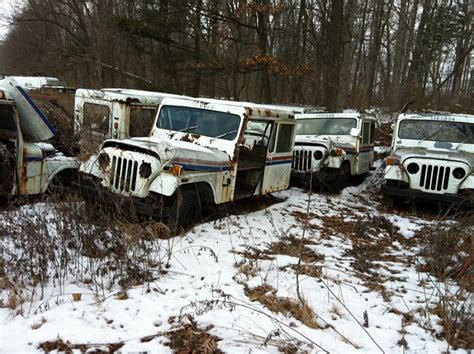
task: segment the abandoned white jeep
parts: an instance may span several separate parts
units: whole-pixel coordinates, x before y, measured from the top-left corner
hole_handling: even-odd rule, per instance
[[[168,218],[170,226],[188,226],[199,218],[203,203],[220,204],[246,197],[262,195],[288,188],[293,150],[295,121],[292,112],[256,105],[252,107],[242,104],[214,100],[201,101],[197,100],[165,99],[159,109],[155,124],[148,137],[120,140],[114,139],[105,141],[101,147],[99,155],[83,164],[80,171],[94,177],[101,186],[99,190],[126,197],[131,197],[138,211],[156,217]],[[83,189],[93,193],[90,186],[82,185]]]
[[[461,114],[400,114],[394,131],[391,156],[386,159],[385,182],[382,189],[386,202],[391,205],[395,199],[427,199],[442,202],[474,206],[474,116]]]
[[[44,193],[51,184],[55,178],[60,178],[64,175],[72,175],[76,173],[80,163],[74,157],[66,157],[51,145],[43,142],[54,136],[55,130],[44,115],[33,102],[23,89],[18,85],[14,79],[8,77],[0,81],[0,197],[6,197],[16,195],[27,195]]]
[[[375,124],[375,117],[358,113],[310,113],[310,114],[296,114],[297,123],[294,153],[292,168],[292,180],[308,183],[311,179],[314,183],[319,183],[327,186],[337,192],[347,184],[350,176],[367,174],[373,164],[374,158]]]
[[[79,151],[88,156],[96,151],[107,138],[124,139],[134,137],[142,137],[148,135],[155,119],[158,107],[164,98],[186,98],[188,97],[158,92],[112,88],[98,90],[86,89],[77,89],[75,94],[74,111],[75,109],[74,129],[79,145]]]

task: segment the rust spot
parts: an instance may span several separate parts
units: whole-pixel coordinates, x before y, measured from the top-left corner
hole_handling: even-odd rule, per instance
[[[22,194],[26,191],[27,181],[27,162],[25,161],[23,161],[21,168],[21,175],[19,179],[19,193]]]
[[[129,105],[133,103],[140,103],[140,100],[137,98],[132,97],[128,97],[124,100],[120,99],[113,99],[112,102],[116,102],[120,104]]]
[[[267,117],[271,117],[271,111],[267,109],[266,111],[265,109],[265,114]]]
[[[136,103],[140,103],[140,100],[137,98],[127,97],[126,102],[127,104]]]
[[[188,142],[193,142],[194,140],[192,138],[191,134],[187,134],[185,135],[184,135],[178,140]]]

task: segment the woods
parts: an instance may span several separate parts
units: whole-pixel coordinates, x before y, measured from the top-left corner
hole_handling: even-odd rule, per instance
[[[12,29],[1,44],[0,73],[11,74],[57,76],[73,86],[138,88],[199,96],[218,97],[269,103],[290,103],[323,106],[330,111],[339,111],[345,108],[363,109],[374,106],[388,107],[396,112],[409,102],[414,101],[413,108],[470,112],[473,106],[474,67],[473,48],[473,5],[467,0],[364,1],[354,0],[267,0],[245,1],[193,0],[185,2],[174,0],[29,0],[12,18]]]

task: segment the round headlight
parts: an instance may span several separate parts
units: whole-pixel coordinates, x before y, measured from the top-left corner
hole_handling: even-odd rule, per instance
[[[416,174],[419,170],[420,169],[418,164],[416,163],[410,163],[407,167],[407,171],[411,174]]]
[[[144,163],[146,162],[142,163],[139,169],[139,173],[142,178],[147,178],[151,175],[152,171],[151,164],[149,163]]]
[[[106,170],[110,163],[110,158],[108,154],[104,153],[100,153],[98,157],[98,161],[100,169],[102,170]]]
[[[316,151],[314,151],[313,155],[316,160],[320,160],[322,159],[324,155],[322,151],[318,150]]]
[[[466,174],[465,170],[462,168],[458,167],[453,170],[453,177],[457,179],[462,179]]]

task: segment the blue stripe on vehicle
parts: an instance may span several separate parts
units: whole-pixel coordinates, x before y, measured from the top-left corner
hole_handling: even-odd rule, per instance
[[[276,165],[283,164],[291,164],[292,162],[292,160],[276,160],[274,161],[270,161],[266,163],[266,166]]]
[[[182,169],[189,170],[208,171],[228,171],[232,168],[229,166],[218,166],[200,165],[196,165],[186,164],[180,163],[180,165],[184,168]]]
[[[29,161],[41,161],[45,159],[42,157],[26,157],[26,160]]]
[[[44,114],[36,105],[27,94],[20,86],[16,86],[17,89],[33,108],[50,130],[53,135],[55,135],[57,131],[52,125]]]

